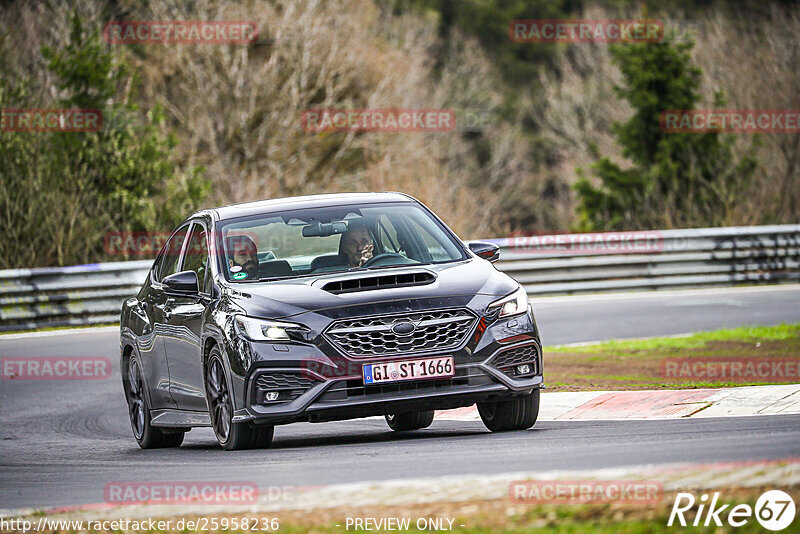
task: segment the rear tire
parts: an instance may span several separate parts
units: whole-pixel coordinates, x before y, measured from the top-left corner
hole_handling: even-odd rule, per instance
[[[538,416],[540,400],[540,390],[536,389],[529,395],[503,401],[478,403],[477,404],[479,414],[484,424],[490,431],[494,432],[530,429],[535,423]]]
[[[387,423],[392,430],[397,431],[408,431],[426,428],[431,425],[434,417],[434,410],[420,411],[408,412],[397,414],[388,414],[385,416]]]
[[[145,449],[179,447],[182,443],[185,433],[181,431],[174,431],[166,433],[151,424],[150,407],[141,364],[137,356],[132,353],[127,366],[126,396],[129,418],[134,436],[140,448]]]
[[[209,414],[216,438],[221,446],[226,450],[242,450],[268,447],[271,443],[274,433],[274,425],[250,426],[248,422],[233,423],[233,400],[224,370],[223,360],[219,349],[215,346],[211,350],[206,372],[206,392],[209,409]]]

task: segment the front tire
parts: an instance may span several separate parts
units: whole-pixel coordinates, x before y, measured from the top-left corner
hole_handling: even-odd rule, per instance
[[[126,384],[126,397],[128,405],[128,412],[134,437],[142,449],[177,447],[181,445],[184,438],[184,432],[180,431],[166,433],[151,424],[150,408],[148,396],[146,391],[142,368],[138,358],[135,354],[130,357],[128,364],[128,376]]]
[[[538,416],[540,400],[540,390],[536,389],[529,395],[502,401],[477,403],[478,411],[483,423],[490,431],[494,432],[530,429],[535,423]]]
[[[420,411],[408,412],[397,414],[389,414],[385,415],[387,423],[392,430],[397,431],[408,431],[426,428],[431,425],[434,417],[434,410]]]
[[[206,393],[208,402],[210,418],[215,435],[220,445],[226,450],[241,450],[268,447],[271,443],[274,433],[274,426],[268,425],[251,427],[247,422],[232,423],[233,411],[233,402],[224,369],[222,356],[216,345],[211,351],[206,371]]]

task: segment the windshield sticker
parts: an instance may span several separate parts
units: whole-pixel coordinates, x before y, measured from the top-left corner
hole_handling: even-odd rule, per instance
[[[242,270],[242,267],[238,265],[235,265],[230,267],[230,271],[233,273],[236,273]]]
[[[238,279],[236,280],[247,278],[247,276],[248,276],[246,272],[237,272],[232,275],[234,279]]]

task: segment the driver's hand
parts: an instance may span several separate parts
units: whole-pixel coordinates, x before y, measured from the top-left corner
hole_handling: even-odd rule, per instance
[[[365,246],[361,253],[360,261],[359,262],[359,266],[362,266],[373,257],[373,253],[372,253],[374,246],[370,244]]]

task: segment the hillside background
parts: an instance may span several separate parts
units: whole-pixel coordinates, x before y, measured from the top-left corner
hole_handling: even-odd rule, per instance
[[[577,18],[655,18],[676,31],[676,42],[694,42],[687,54],[701,73],[698,107],[712,108],[722,94],[727,108],[800,110],[800,7],[796,1],[654,1],[650,2],[558,0],[341,0],[333,1],[227,0],[87,0],[65,1],[0,2],[0,108],[96,105],[106,111],[112,132],[77,134],[0,132],[0,268],[65,265],[110,259],[103,249],[103,238],[110,231],[168,231],[193,209],[273,197],[331,192],[397,190],[412,194],[436,211],[462,238],[500,237],[515,232],[553,232],[603,228],[582,219],[574,185],[581,175],[596,183],[590,166],[604,155],[624,169],[631,164],[612,127],[631,118],[634,109],[614,88],[626,82],[607,44],[534,45],[510,43],[507,24],[514,19]],[[673,209],[671,198],[655,204],[647,225],[658,227],[783,223],[800,221],[800,135],[794,134],[730,135],[733,159],[754,158],[754,171],[744,179],[733,176],[720,192],[720,207],[710,215],[690,208]],[[479,121],[445,133],[306,133],[301,126],[301,113],[308,108],[449,108]],[[107,20],[227,19],[256,21],[259,40],[251,45],[108,45],[99,37]]]

